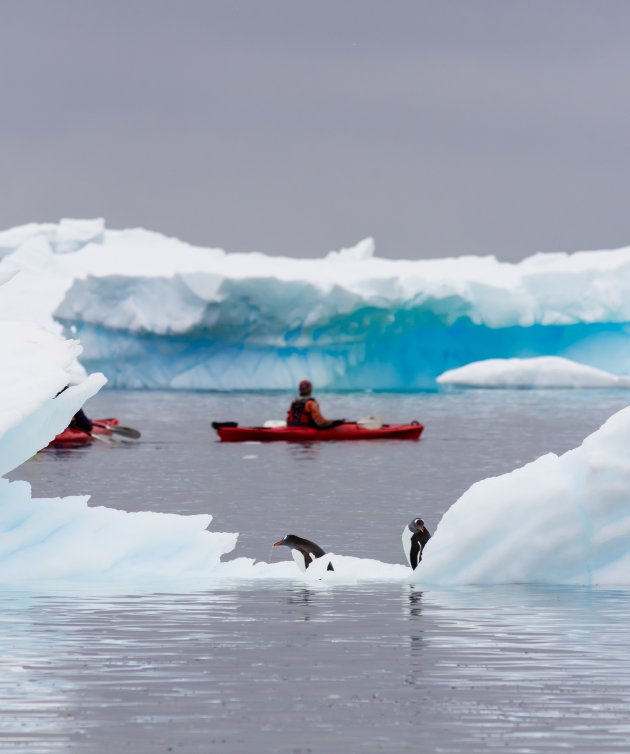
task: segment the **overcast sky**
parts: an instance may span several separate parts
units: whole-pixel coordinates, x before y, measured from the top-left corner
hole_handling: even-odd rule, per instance
[[[374,235],[380,256],[417,258],[476,253],[513,261],[536,251],[612,248],[630,243],[630,2],[566,0],[382,0],[216,0],[0,0],[0,229],[26,222],[104,216],[111,228],[143,226],[202,245],[312,257]]]

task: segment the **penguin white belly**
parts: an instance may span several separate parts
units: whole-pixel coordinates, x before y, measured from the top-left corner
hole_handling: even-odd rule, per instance
[[[405,526],[402,533],[402,544],[405,555],[408,562],[411,567],[411,553],[412,541],[413,532],[409,528],[409,526]]]
[[[301,551],[295,548],[294,547],[291,551],[293,559],[301,571],[304,572],[306,571],[306,562],[304,556]]]

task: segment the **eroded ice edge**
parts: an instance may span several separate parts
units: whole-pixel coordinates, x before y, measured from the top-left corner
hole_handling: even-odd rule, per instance
[[[389,260],[376,257],[373,239],[317,259],[278,258],[260,253],[227,253],[220,249],[196,247],[143,229],[109,230],[102,219],[24,225],[0,233],[0,278],[13,274],[0,301],[0,319],[34,320],[79,338],[84,348],[82,362],[89,372],[104,371],[112,387],[199,389],[291,389],[306,374],[322,389],[436,389],[439,374],[482,360],[557,357],[619,377],[630,376],[630,248],[607,251],[536,254],[517,264],[499,262],[493,256],[426,260]]]
[[[600,369],[577,363],[561,357],[548,356],[532,358],[489,359],[474,363],[452,370],[448,370],[437,378],[438,384],[445,386],[503,389],[526,388],[534,389],[601,388],[630,388],[630,377],[615,375]]]

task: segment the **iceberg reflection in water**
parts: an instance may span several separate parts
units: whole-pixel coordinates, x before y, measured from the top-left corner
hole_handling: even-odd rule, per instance
[[[23,751],[109,751],[206,750],[295,752],[298,739],[302,750],[359,750],[369,752],[407,750],[464,752],[485,750],[489,743],[515,751],[545,754],[559,747],[592,754],[622,751],[628,740],[630,665],[626,627],[630,619],[630,592],[606,590],[512,587],[419,592],[409,587],[313,588],[288,584],[264,588],[121,597],[23,596],[3,589],[0,616],[0,697],[4,708],[0,730],[4,744]]]

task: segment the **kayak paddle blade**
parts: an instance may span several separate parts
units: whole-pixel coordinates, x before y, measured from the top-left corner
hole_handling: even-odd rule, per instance
[[[136,429],[130,427],[118,425],[110,425],[98,423],[94,423],[94,425],[102,428],[106,429],[113,434],[116,434],[125,437],[134,439],[138,439],[141,437],[141,433]]]

